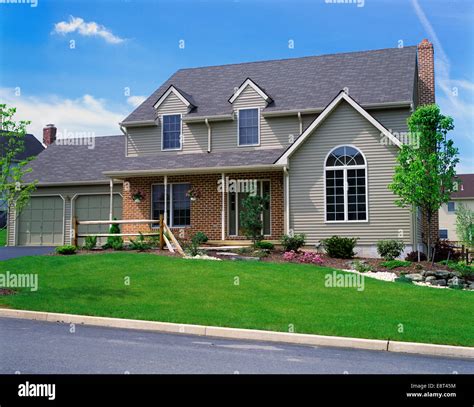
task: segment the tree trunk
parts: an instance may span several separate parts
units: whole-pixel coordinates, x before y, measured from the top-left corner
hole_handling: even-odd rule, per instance
[[[428,263],[431,259],[431,220],[432,216],[431,211],[428,211],[427,215],[428,231],[427,243],[428,247],[427,250],[428,252],[427,259]]]

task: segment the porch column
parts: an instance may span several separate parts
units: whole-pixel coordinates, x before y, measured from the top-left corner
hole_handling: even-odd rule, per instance
[[[164,178],[164,218],[165,224],[167,221],[167,175],[165,175]]]
[[[109,211],[109,220],[112,221],[113,219],[113,185],[114,187],[113,179],[110,179],[109,183],[110,187],[110,194]]]
[[[285,230],[285,234],[289,235],[290,229],[290,207],[289,186],[289,176],[287,167],[285,165],[284,170],[284,198]]]
[[[222,199],[221,218],[221,240],[225,240],[225,190],[226,192],[225,183],[225,173],[222,173],[221,176]]]

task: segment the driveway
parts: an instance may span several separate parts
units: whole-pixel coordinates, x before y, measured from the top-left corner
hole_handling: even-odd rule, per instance
[[[256,342],[150,332],[79,325],[59,324],[48,322],[0,318],[0,374],[19,372],[27,374],[65,374],[78,373],[111,374],[136,373],[186,374],[219,373],[223,374],[246,373],[288,374],[301,373],[352,374],[356,373],[375,374],[385,373],[408,374],[474,374],[474,361],[459,359],[352,349],[321,347],[308,347],[276,343]]]
[[[55,247],[37,246],[39,247],[0,247],[0,261],[9,259],[14,258],[28,256],[41,255],[51,253],[55,251]]]

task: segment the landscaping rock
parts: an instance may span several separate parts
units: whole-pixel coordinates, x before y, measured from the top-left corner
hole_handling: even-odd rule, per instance
[[[252,257],[242,256],[238,256],[236,257],[232,257],[231,260],[238,261],[260,261],[260,258],[258,257]]]
[[[460,286],[464,284],[465,282],[465,280],[456,276],[447,281],[448,285]]]
[[[474,282],[471,282],[469,285],[469,289],[473,289],[474,291]]]
[[[452,277],[450,272],[446,271],[436,271],[434,275],[439,279],[447,279],[451,277]]]
[[[439,279],[435,280],[431,283],[432,285],[443,286],[447,286],[447,283],[445,279]]]
[[[422,275],[418,273],[413,273],[415,274],[406,274],[405,276],[406,278],[411,280],[412,281],[423,281],[424,279]]]
[[[430,283],[431,283],[436,280],[436,277],[434,276],[429,276],[425,278],[425,282]]]

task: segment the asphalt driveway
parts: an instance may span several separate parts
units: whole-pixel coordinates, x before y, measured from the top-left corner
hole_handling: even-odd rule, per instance
[[[0,261],[9,259],[14,258],[28,256],[41,255],[50,253],[54,252],[54,247],[37,246],[39,247],[0,247]]]

